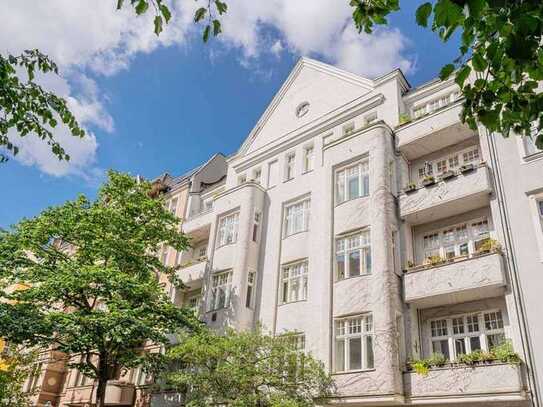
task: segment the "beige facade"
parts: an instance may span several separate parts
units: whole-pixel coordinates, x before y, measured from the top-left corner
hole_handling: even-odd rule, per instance
[[[335,380],[338,392],[326,405],[359,406],[434,405],[491,406],[540,406],[539,389],[543,374],[543,326],[538,315],[539,295],[543,286],[543,184],[543,154],[521,139],[487,135],[483,128],[473,132],[459,121],[463,98],[453,81],[434,81],[413,89],[398,70],[371,81],[322,63],[301,58],[240,149],[228,158],[217,155],[177,182],[187,186],[178,201],[177,214],[184,219],[182,230],[191,237],[192,248],[182,253],[161,252],[164,262],[180,265],[179,276],[187,285],[182,291],[170,290],[172,302],[196,308],[207,325],[219,331],[227,326],[248,330],[259,324],[274,335],[293,330],[304,336],[305,349],[323,361]],[[461,355],[480,350],[488,350],[508,339],[522,360],[521,365],[493,362],[468,366],[457,361]],[[408,360],[425,358],[438,351],[449,359],[444,366],[431,368],[426,377],[409,369]],[[179,406],[178,396],[171,393],[150,395],[151,406]],[[138,395],[142,388],[135,378],[124,378],[135,387],[135,404],[149,400]]]

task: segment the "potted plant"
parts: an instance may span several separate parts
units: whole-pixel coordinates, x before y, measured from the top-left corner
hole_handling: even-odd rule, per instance
[[[467,163],[469,164],[462,164],[464,165],[460,166],[459,171],[462,173],[466,173],[474,170],[474,165],[471,163]]]
[[[489,239],[485,239],[477,249],[477,254],[484,254],[492,252],[501,252],[501,245],[496,239],[488,238]]]
[[[426,258],[424,262],[426,266],[435,266],[444,263],[445,261],[441,256],[437,255],[433,255]]]
[[[416,190],[417,188],[415,183],[412,182],[408,184],[407,185],[404,189],[404,192],[407,194],[412,192]]]
[[[429,175],[425,177],[422,182],[423,186],[427,187],[432,185],[435,184],[435,180],[434,176],[430,175]]]
[[[456,173],[452,170],[447,170],[441,174],[441,178],[442,180],[446,180],[456,176]]]
[[[403,113],[399,115],[399,124],[402,125],[408,123],[412,121],[411,117],[406,113]]]

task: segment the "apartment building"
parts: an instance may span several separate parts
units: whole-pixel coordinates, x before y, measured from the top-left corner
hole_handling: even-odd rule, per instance
[[[164,262],[180,265],[179,276],[187,286],[180,291],[167,287],[175,304],[194,307],[209,326],[220,331],[227,326],[250,330],[258,323],[274,335],[296,330],[306,351],[321,359],[336,381],[337,393],[325,404],[351,406],[444,405],[540,406],[543,371],[543,325],[538,314],[539,296],[543,286],[543,212],[543,152],[536,149],[531,139],[488,134],[483,127],[474,132],[461,123],[462,95],[453,80],[431,82],[413,89],[398,69],[372,81],[308,58],[301,58],[237,152],[228,157],[218,155],[183,177],[162,176],[169,206],[183,219],[182,230],[191,237],[192,248],[179,254],[165,247],[160,255]],[[146,379],[132,371],[132,377],[120,378],[119,383],[130,383],[132,390],[130,401],[113,400],[110,405],[179,406],[179,396],[173,393],[147,394]],[[508,340],[522,360],[521,364],[491,362],[468,365],[457,362],[461,356],[480,350],[488,350]],[[449,363],[431,368],[425,376],[410,369],[407,361],[429,357],[435,353],[443,354]],[[62,395],[61,406],[84,405]]]

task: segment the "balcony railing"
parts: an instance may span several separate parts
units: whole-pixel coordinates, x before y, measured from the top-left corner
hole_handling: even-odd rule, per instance
[[[433,264],[427,264],[410,268],[404,275],[404,283],[405,301],[416,305],[420,308],[424,308],[494,297],[502,294],[506,283],[504,272],[503,257],[498,248],[484,253],[473,254],[469,257],[460,257],[448,260],[442,260]]]
[[[445,218],[479,208],[489,204],[490,194],[492,190],[488,169],[485,164],[482,163],[476,166],[466,166],[448,177],[427,180],[424,187],[418,188],[410,184],[400,196],[400,217],[413,225]]]
[[[409,400],[411,404],[427,404],[485,402],[489,405],[499,405],[508,406],[517,401],[527,400],[527,395],[523,365],[496,363],[490,363],[475,366],[457,365],[452,365],[431,369],[426,376],[415,372],[404,372],[404,379],[405,395]]]

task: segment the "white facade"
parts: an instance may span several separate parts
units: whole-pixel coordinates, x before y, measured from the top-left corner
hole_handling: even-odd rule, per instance
[[[488,137],[465,127],[459,120],[462,98],[454,82],[433,82],[413,90],[398,70],[372,81],[312,60],[301,59],[237,153],[223,161],[209,161],[193,178],[182,229],[193,238],[193,250],[178,255],[177,263],[187,265],[178,272],[189,288],[176,296],[176,302],[198,307],[208,325],[221,331],[226,325],[249,330],[259,324],[275,335],[294,330],[305,336],[305,349],[323,361],[334,377],[338,393],[329,403],[349,406],[421,404],[538,405],[538,383],[543,377],[543,326],[537,308],[543,280],[543,232],[543,154],[517,143],[516,138]],[[426,357],[437,349],[454,361],[461,352],[490,348],[507,337],[525,362],[519,366],[494,364],[470,368],[453,364],[432,371],[427,378],[406,370],[407,359]]]

